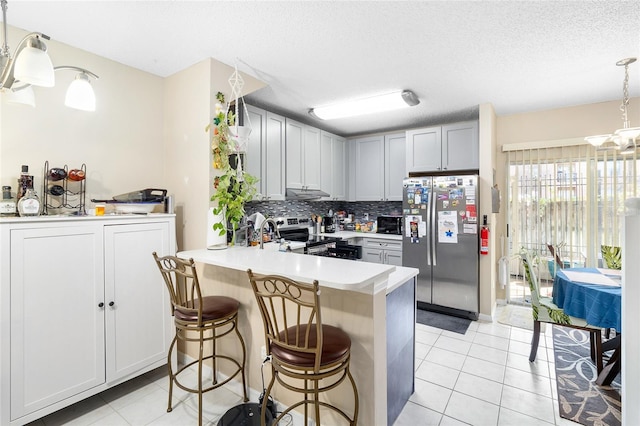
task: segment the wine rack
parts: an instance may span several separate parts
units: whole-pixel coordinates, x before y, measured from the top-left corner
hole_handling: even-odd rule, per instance
[[[79,169],[72,169],[72,172],[81,172],[82,177],[73,179],[68,175],[70,171],[66,163],[63,167],[59,167],[50,168],[48,161],[45,160],[43,174],[43,204],[42,215],[86,215],[85,201],[86,197],[86,165],[83,163]],[[64,170],[64,173],[54,173],[61,169]],[[60,179],[60,175],[65,176]]]

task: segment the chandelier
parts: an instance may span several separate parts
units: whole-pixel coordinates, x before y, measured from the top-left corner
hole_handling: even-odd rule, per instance
[[[640,134],[640,127],[631,127],[628,115],[629,93],[629,73],[628,69],[630,64],[634,63],[637,59],[634,57],[620,60],[615,64],[618,66],[624,66],[625,71],[625,75],[623,83],[623,99],[620,108],[622,115],[623,127],[610,134],[589,136],[584,139],[597,148],[604,149],[603,144],[607,143],[612,146],[623,154],[631,153],[635,151],[637,145],[636,140]]]
[[[23,104],[35,107],[35,95],[32,86],[51,87],[55,85],[55,71],[64,70],[70,70],[79,72],[67,90],[65,98],[65,105],[71,108],[87,111],[95,111],[96,103],[95,94],[91,86],[89,77],[98,79],[97,75],[83,68],[67,65],[54,67],[47,53],[47,47],[43,40],[51,40],[47,35],[37,32],[33,32],[24,37],[18,45],[12,58],[7,41],[7,0],[0,0],[3,18],[3,43],[0,49],[0,91],[5,95],[7,103]]]

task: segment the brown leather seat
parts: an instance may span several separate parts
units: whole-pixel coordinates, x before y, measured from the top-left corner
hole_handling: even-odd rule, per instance
[[[168,412],[172,412],[172,396],[174,383],[183,390],[198,395],[198,424],[202,426],[202,395],[227,383],[241,373],[245,403],[248,400],[245,374],[246,352],[244,341],[238,330],[237,323],[239,304],[237,300],[224,296],[202,296],[201,290],[193,259],[186,260],[171,256],[159,257],[154,251],[153,255],[171,297],[176,333],[169,349],[168,358],[169,379]],[[181,366],[174,372],[172,366],[172,352],[179,339],[184,343],[195,342],[199,345],[198,358]],[[217,340],[228,334],[234,331],[242,347],[242,360],[216,353]],[[197,364],[198,384],[191,388],[182,383],[180,373]],[[217,360],[232,363],[231,374],[221,381],[217,379]],[[203,385],[202,373],[203,362],[210,359],[213,375],[212,384],[208,386]],[[211,342],[211,354],[204,355],[204,342]]]
[[[276,379],[283,389],[303,394],[305,398],[289,406],[276,417],[274,425],[292,410],[299,406],[304,405],[305,424],[309,424],[309,406],[313,407],[315,424],[334,424],[335,416],[323,423],[320,418],[320,408],[327,408],[337,413],[352,426],[357,424],[359,404],[357,388],[350,371],[350,358],[351,340],[348,334],[336,327],[322,324],[321,316],[319,284],[317,280],[310,284],[297,282],[283,276],[254,274],[247,270],[263,321],[266,342],[272,365],[272,378],[263,396],[264,400],[269,398]],[[354,395],[353,415],[349,416],[340,406],[348,401],[337,401],[331,403],[321,400],[319,394],[334,389],[346,379],[350,382]],[[261,425],[265,425],[266,404],[262,404]]]
[[[350,337],[342,330],[329,325],[322,325],[323,341],[321,352],[320,367],[328,365],[338,361],[349,353],[351,344]],[[278,345],[271,345],[271,354],[286,363],[292,365],[304,367],[313,367],[315,360],[315,355],[311,353],[292,350],[288,350]],[[287,331],[287,338],[283,337],[285,333],[281,333],[281,341],[296,342],[296,327],[290,327]],[[309,348],[315,348],[317,343],[317,335],[315,326],[310,329],[309,336]],[[305,337],[307,327],[305,323],[299,328],[298,341],[302,341]]]
[[[224,296],[205,296],[203,299],[202,320],[203,322],[224,318],[237,312],[239,307],[239,302],[235,299]],[[187,321],[198,322],[198,314],[199,300],[194,300],[194,309],[185,308],[180,306],[175,308],[174,316],[181,321]]]

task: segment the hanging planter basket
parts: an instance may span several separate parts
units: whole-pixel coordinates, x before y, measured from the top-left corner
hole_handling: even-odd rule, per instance
[[[236,144],[236,153],[245,153],[247,149],[250,135],[252,130],[250,126],[232,126],[230,128],[231,138],[235,140]]]

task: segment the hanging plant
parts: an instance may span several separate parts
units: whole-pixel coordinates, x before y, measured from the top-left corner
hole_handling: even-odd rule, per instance
[[[212,133],[211,143],[213,167],[221,173],[213,179],[214,192],[210,200],[216,204],[212,211],[215,216],[224,213],[225,223],[218,222],[213,225],[213,230],[218,232],[220,236],[231,234],[231,245],[235,244],[235,234],[245,214],[244,204],[253,199],[257,192],[256,185],[257,179],[244,171],[240,157],[236,152],[236,141],[231,137],[230,128],[235,122],[235,113],[224,108],[225,102],[224,94],[219,91],[216,95],[216,110],[212,123],[207,126],[206,130]]]

